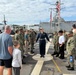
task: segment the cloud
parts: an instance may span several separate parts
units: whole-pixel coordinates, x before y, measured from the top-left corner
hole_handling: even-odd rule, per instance
[[[0,22],[4,21],[3,20],[3,16],[5,13],[6,17],[6,18],[8,22],[8,23],[12,24],[16,23],[17,24],[32,24],[39,23],[41,21],[47,21],[48,20],[49,22],[50,16],[50,12],[49,8],[55,8],[55,6],[50,4],[56,4],[54,3],[58,0],[0,0],[0,9],[1,7],[0,12]],[[76,1],[76,0],[71,0],[73,1],[69,0],[61,0],[63,4],[62,7],[63,8],[61,12],[61,16],[65,18],[65,17],[69,17],[74,16],[76,15],[75,11],[76,13],[75,7],[76,9],[76,3],[75,5]],[[55,12],[53,11],[54,14],[52,15],[55,15]]]

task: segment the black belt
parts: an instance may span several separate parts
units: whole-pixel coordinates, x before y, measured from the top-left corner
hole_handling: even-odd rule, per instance
[[[42,40],[46,40],[44,39],[39,39]]]

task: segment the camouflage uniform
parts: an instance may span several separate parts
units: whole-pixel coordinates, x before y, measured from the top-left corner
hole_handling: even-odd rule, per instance
[[[65,41],[64,49],[66,50],[66,46],[68,38],[67,34],[64,33]]]
[[[75,60],[76,60],[76,34],[73,34],[74,42],[74,48],[73,52]]]
[[[76,59],[76,24],[73,24],[72,26],[73,28],[72,32],[73,32],[74,44],[74,52],[73,50],[75,61]]]
[[[16,33],[14,36],[14,40],[17,40],[18,42],[18,38],[19,34]]]
[[[73,55],[74,43],[74,38],[72,37],[70,37],[67,42],[67,46],[66,47],[68,54],[67,56],[68,62],[70,66],[70,67],[74,67],[74,61],[72,62],[70,62],[70,56],[72,55],[73,57],[74,53]]]
[[[18,36],[18,40],[20,44],[20,49],[23,57],[24,53],[24,47],[23,49],[24,43],[24,34],[22,33],[21,32]]]
[[[24,37],[25,39],[25,54],[28,54],[28,50],[29,42],[29,38],[28,34],[25,33]]]
[[[32,33],[31,31],[29,35],[30,39],[30,43],[31,47],[31,52],[33,52],[34,44],[35,38],[35,34],[32,30]]]
[[[53,38],[54,47],[54,51],[55,49],[54,54],[55,54],[59,52],[58,47],[58,41],[59,37],[57,33],[56,32]]]

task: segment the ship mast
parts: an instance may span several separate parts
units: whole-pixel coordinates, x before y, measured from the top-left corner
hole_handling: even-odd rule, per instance
[[[61,5],[62,5],[61,0],[57,0],[55,4],[51,4],[56,6],[54,7],[56,8],[52,8],[56,10],[55,18],[55,22],[54,23],[55,26],[54,29],[55,27],[58,32],[60,29],[61,17],[60,17]]]

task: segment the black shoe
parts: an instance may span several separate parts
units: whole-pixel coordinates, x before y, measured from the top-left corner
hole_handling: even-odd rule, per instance
[[[57,54],[52,54],[52,56],[56,55]]]
[[[33,52],[35,51],[31,51],[31,54],[35,53]]]
[[[42,55],[39,57],[42,58],[42,57],[45,58],[45,57],[46,56]]]
[[[52,56],[56,55],[57,54],[53,53]]]
[[[44,54],[42,57],[45,58]]]
[[[66,67],[66,68],[70,68],[70,65],[69,65],[67,66]]]
[[[64,57],[59,57],[60,59],[64,59]]]
[[[74,67],[70,67],[70,68],[67,69],[73,71],[74,71]]]
[[[42,55],[39,57],[42,58]]]
[[[59,54],[57,54],[56,57],[59,57]]]
[[[57,54],[55,51],[52,55],[53,56]]]
[[[26,63],[22,61],[22,64],[26,64]]]
[[[24,55],[23,58],[26,58]]]
[[[34,47],[33,49],[35,49]]]

